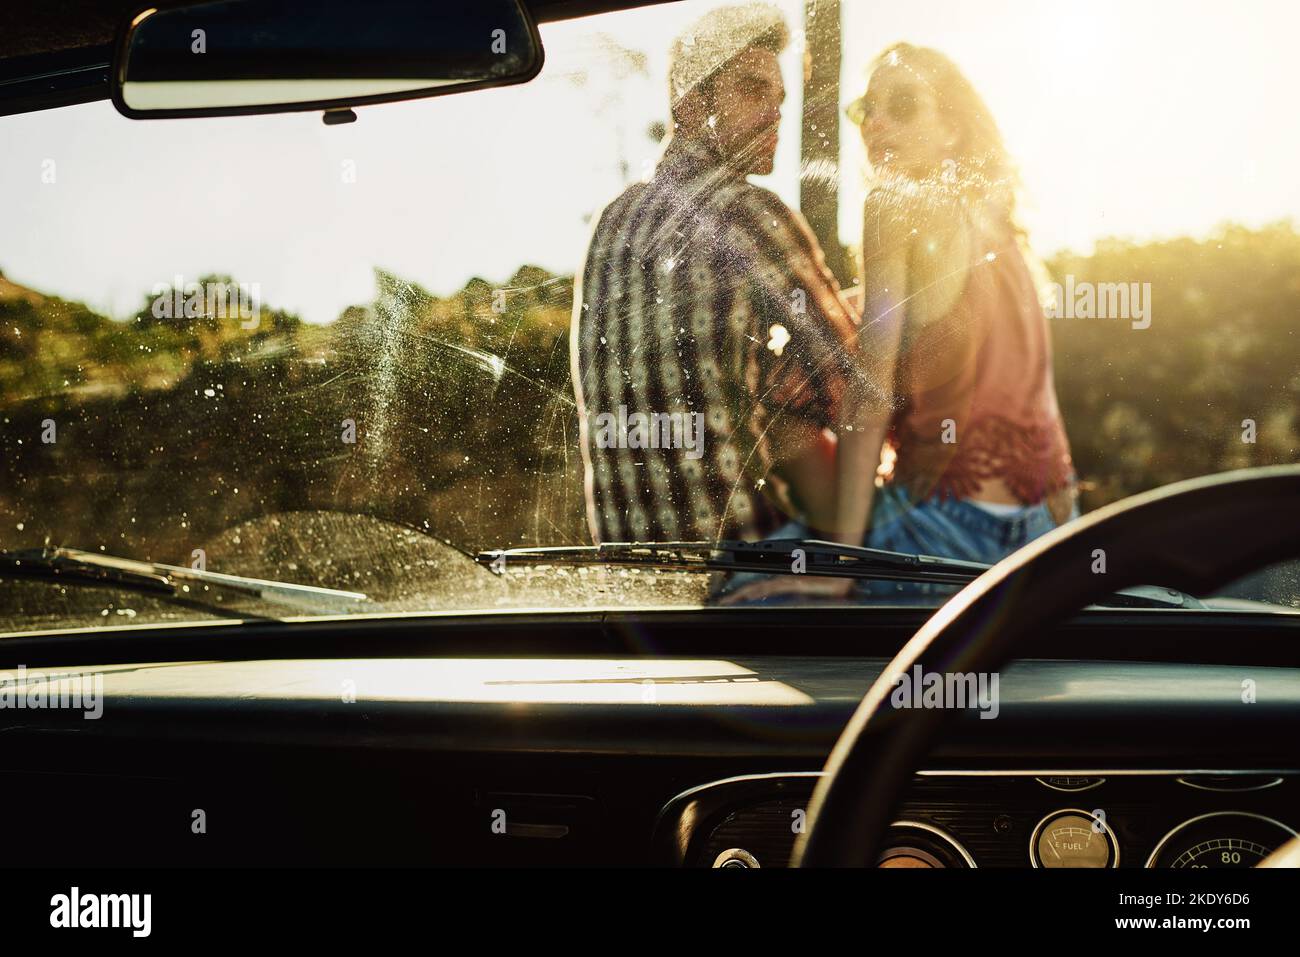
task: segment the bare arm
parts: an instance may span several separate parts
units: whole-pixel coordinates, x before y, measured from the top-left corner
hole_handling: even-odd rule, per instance
[[[858,335],[857,373],[842,400],[834,451],[833,511],[831,524],[819,525],[815,513],[809,509],[809,520],[843,544],[863,545],[870,518],[875,490],[875,475],[897,400],[894,385],[904,319],[909,302],[911,226],[879,196],[872,195],[867,201],[863,249],[863,291],[862,320]],[[734,604],[784,592],[812,592],[831,598],[844,598],[853,584],[847,579],[807,579],[800,577],[751,583],[723,601]],[[832,474],[822,459],[809,455],[806,462],[784,466],[791,473],[796,489],[805,488]]]
[[[852,356],[857,332],[853,309],[842,295],[817,242],[803,218],[770,193],[757,190],[747,196],[733,220],[732,244],[752,263],[743,276],[745,285],[758,281],[770,307],[763,323],[776,321],[788,331],[788,346],[759,353],[766,364],[763,398],[770,416],[765,427],[774,470],[787,485],[797,508],[808,525],[827,536],[838,527],[837,434],[843,430],[834,410],[842,404],[845,385],[856,377],[857,364]]]
[[[886,209],[878,196],[867,201],[862,251],[863,307],[859,341],[860,377],[846,396],[837,457],[837,509],[835,533],[839,541],[849,544],[862,544],[869,523],[875,488],[875,476],[895,405],[894,379],[908,294],[908,240],[895,211]]]
[[[889,234],[874,233],[869,226],[864,247],[863,321],[860,331],[860,373],[847,390],[835,437],[801,422],[787,421],[773,429],[780,434],[773,446],[780,450],[778,469],[789,482],[811,525],[844,544],[862,545],[868,527],[875,490],[874,480],[895,403],[893,384],[907,295],[907,243]]]
[[[857,374],[850,380],[833,435],[793,418],[774,424],[771,435],[779,473],[788,481],[810,525],[821,534],[845,544],[862,545],[868,528],[875,489],[875,476],[895,405],[894,378],[908,296],[908,254],[911,236],[897,207],[878,194],[868,199],[865,215],[861,301],[862,321],[858,333]]]
[[[834,435],[804,420],[788,417],[773,423],[768,433],[776,471],[789,486],[791,493],[807,524],[816,529],[835,528],[837,499],[834,477],[836,470],[837,441]]]

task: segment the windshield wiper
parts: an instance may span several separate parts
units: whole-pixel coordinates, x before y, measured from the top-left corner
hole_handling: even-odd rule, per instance
[[[852,546],[819,540],[786,539],[751,542],[726,540],[715,542],[607,543],[596,546],[527,547],[481,551],[474,559],[501,575],[510,563],[533,565],[602,565],[669,570],[692,570],[816,575],[867,580],[885,580],[965,585],[993,566],[978,562]],[[1192,596],[1169,588],[1141,585],[1122,589],[1093,603],[1094,608],[1206,608],[1204,604]],[[796,571],[795,550],[803,551],[802,571]]]
[[[784,539],[752,542],[727,540],[712,542],[610,543],[592,546],[530,547],[486,551],[478,553],[475,560],[501,574],[510,563],[568,565],[606,565],[674,570],[740,571],[773,574],[802,574],[860,579],[965,584],[989,569],[987,564],[838,544],[819,540]]]
[[[105,586],[156,596],[165,601],[211,610],[227,608],[212,591],[315,612],[345,610],[369,599],[365,594],[298,584],[249,578],[62,547],[48,547],[0,552],[0,577],[4,577]]]

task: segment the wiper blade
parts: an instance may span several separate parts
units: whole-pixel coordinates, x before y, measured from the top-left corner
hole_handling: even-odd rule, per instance
[[[0,552],[0,577],[24,578],[108,586],[151,595],[180,604],[225,610],[226,606],[211,592],[231,594],[310,611],[342,611],[369,599],[365,594],[291,583],[250,578],[121,557],[63,547],[53,547]]]
[[[981,563],[845,545],[819,540],[785,539],[752,542],[728,540],[713,542],[609,543],[593,546],[529,547],[483,551],[476,556],[476,561],[501,574],[510,564],[605,565],[673,570],[740,571],[773,574],[801,574],[859,579],[967,584],[992,566]],[[796,551],[802,551],[802,560],[796,563]]]
[[[512,563],[531,565],[604,565],[665,570],[740,571],[773,574],[803,574],[869,580],[886,580],[965,585],[993,566],[984,563],[846,545],[819,540],[789,540],[641,543],[607,543],[596,546],[527,547],[481,551],[474,560],[500,574]],[[1190,595],[1164,587],[1140,585],[1122,589],[1093,603],[1092,607],[1115,608],[1205,608],[1205,604]],[[794,553],[797,548],[804,552],[804,570],[795,572]]]

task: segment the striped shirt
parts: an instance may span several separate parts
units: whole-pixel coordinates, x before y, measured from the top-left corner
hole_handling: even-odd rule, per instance
[[[833,427],[852,367],[850,355],[857,328],[806,222],[769,191],[753,185],[730,169],[703,143],[673,140],[649,182],[634,184],[604,210],[595,229],[575,299],[571,331],[571,366],[578,407],[589,526],[596,542],[755,539],[772,532],[791,511],[786,486],[773,471],[767,431],[781,417],[796,416],[821,427]]]

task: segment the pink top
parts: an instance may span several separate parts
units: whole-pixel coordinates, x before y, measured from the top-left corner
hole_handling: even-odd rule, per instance
[[[986,479],[1001,479],[1021,502],[1034,505],[1068,484],[1074,470],[1054,387],[1049,329],[1030,273],[1014,234],[977,242],[977,258],[957,303],[945,318],[918,329],[909,325],[905,330],[896,386],[904,402],[891,423],[889,440],[896,457],[888,480],[905,484],[918,499],[932,496],[971,497]]]

